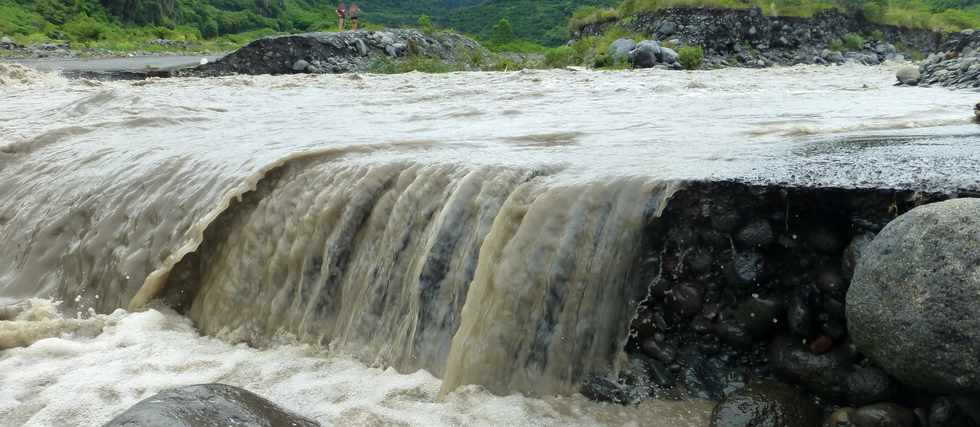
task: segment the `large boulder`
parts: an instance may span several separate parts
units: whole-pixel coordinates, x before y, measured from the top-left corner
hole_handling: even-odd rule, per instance
[[[639,68],[650,68],[656,65],[658,56],[661,54],[661,48],[658,42],[650,40],[644,40],[637,44],[635,48],[630,53],[629,58],[634,67]]]
[[[629,56],[631,51],[636,47],[637,43],[630,39],[622,38],[614,41],[608,48],[608,52],[611,57],[615,59],[626,60]]]
[[[920,79],[920,72],[918,68],[910,66],[906,66],[901,68],[897,71],[896,76],[898,80],[901,84],[906,85],[914,86],[918,84]]]
[[[667,64],[673,64],[677,62],[679,55],[677,52],[672,49],[665,47],[661,47],[661,53],[659,58],[662,63]]]
[[[255,394],[240,388],[219,384],[207,384],[184,387],[163,391],[138,403],[106,424],[105,427],[211,427],[240,426],[275,427],[283,426],[294,427],[319,427],[318,423],[280,408],[273,403]]]
[[[771,382],[756,382],[741,390],[730,395],[717,405],[713,412],[711,422],[711,427],[816,427],[821,421],[821,411],[809,398],[791,387],[783,384]]]
[[[892,375],[904,383],[938,393],[980,391],[980,199],[958,199],[917,207],[887,225],[870,244],[859,261],[847,297],[846,315],[852,339],[859,349]]]

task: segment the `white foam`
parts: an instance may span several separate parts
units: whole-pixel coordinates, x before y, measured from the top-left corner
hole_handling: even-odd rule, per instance
[[[404,425],[427,426],[452,425],[632,425],[695,426],[706,425],[710,406],[702,402],[651,402],[633,407],[592,403],[580,397],[533,399],[517,395],[496,397],[475,386],[464,387],[441,401],[437,397],[441,381],[424,371],[401,375],[391,369],[376,369],[341,355],[331,355],[305,345],[283,345],[264,351],[200,336],[187,319],[165,309],[134,313],[117,312],[107,316],[92,316],[105,327],[98,336],[65,329],[63,333],[39,340],[29,346],[0,351],[0,424],[32,426],[100,426],[135,403],[166,388],[202,383],[217,382],[243,387],[264,396],[286,408],[319,421],[324,425]],[[22,328],[46,328],[46,321],[3,322],[8,326],[19,323]]]

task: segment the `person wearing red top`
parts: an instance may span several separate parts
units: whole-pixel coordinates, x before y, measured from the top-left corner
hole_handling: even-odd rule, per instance
[[[360,10],[356,3],[352,3],[349,13],[350,17],[352,31],[357,31],[358,27],[358,17]]]
[[[341,0],[336,11],[339,19],[338,27],[338,31],[345,31],[345,25],[347,9],[345,3]]]

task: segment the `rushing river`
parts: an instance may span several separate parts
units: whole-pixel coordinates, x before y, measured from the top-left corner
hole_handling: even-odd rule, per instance
[[[32,308],[0,326],[0,425],[99,425],[139,400],[168,387],[213,381],[242,386],[327,425],[705,425],[709,403],[652,401],[632,407],[596,404],[571,395],[586,377],[619,367],[631,315],[646,288],[631,279],[642,229],[686,179],[737,179],[755,182],[856,187],[886,186],[938,191],[977,187],[980,131],[971,121],[976,94],[935,88],[894,88],[894,67],[808,67],[700,72],[529,71],[500,73],[247,77],[98,83],[16,70],[0,63],[0,267],[0,304],[35,297]]]

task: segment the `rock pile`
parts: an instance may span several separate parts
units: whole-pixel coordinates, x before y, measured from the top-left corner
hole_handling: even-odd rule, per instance
[[[973,88],[980,87],[980,31],[970,30],[965,30],[950,37],[942,46],[939,52],[930,55],[920,66],[921,79],[918,83],[922,85],[938,85],[956,88]]]
[[[732,183],[705,183],[682,189],[644,234],[649,239],[637,275],[648,296],[639,308],[625,349],[631,361],[618,383],[598,380],[587,385],[592,396],[601,394],[605,400],[627,402],[645,398],[697,398],[723,402],[716,411],[715,426],[784,425],[817,425],[810,415],[804,420],[780,420],[773,408],[807,407],[793,396],[803,393],[828,411],[841,408],[825,421],[835,426],[915,425],[916,413],[936,418],[935,427],[978,426],[980,421],[968,418],[977,402],[970,393],[923,387],[927,383],[908,381],[908,375],[939,376],[949,372],[974,385],[978,340],[976,288],[957,305],[948,302],[952,295],[968,295],[961,282],[978,278],[976,269],[979,238],[972,225],[980,215],[979,206],[969,221],[950,215],[950,224],[960,224],[958,240],[942,250],[925,241],[912,243],[952,266],[903,264],[880,278],[893,285],[916,279],[909,271],[919,265],[923,274],[940,271],[933,284],[946,290],[930,292],[936,303],[946,302],[952,312],[934,309],[935,320],[914,320],[904,312],[931,307],[917,302],[927,284],[896,288],[882,285],[891,295],[869,295],[863,308],[853,305],[848,291],[869,275],[869,265],[888,260],[879,240],[890,233],[895,214],[909,211],[920,205],[945,200],[948,196],[889,190],[860,191],[754,186]],[[857,320],[890,311],[903,318],[868,329],[892,360],[880,361],[857,329],[874,322]],[[900,373],[889,362],[908,360],[935,360],[941,366],[909,363]],[[930,332],[924,349],[912,348],[918,330]],[[752,384],[780,382],[796,389],[756,387]],[[935,233],[935,239],[950,240],[951,233]],[[910,253],[906,259],[932,260]],[[953,327],[937,328],[937,321]],[[810,411],[784,409],[794,414]]]
[[[672,49],[660,45],[657,41],[651,40],[645,40],[634,44],[627,54],[630,64],[637,68],[651,68],[659,64],[665,65],[670,68],[679,69],[682,67],[678,64],[678,53]],[[614,45],[618,43],[614,51],[612,45],[610,49],[613,52],[614,58],[622,55],[622,48],[629,45],[627,42],[633,42],[627,39],[621,39],[614,42]]]
[[[397,59],[415,56],[437,59],[448,62],[463,63],[468,56],[478,51],[482,53],[484,49],[475,41],[454,33],[426,34],[416,30],[404,29],[392,29],[383,31],[331,33],[311,33],[264,38],[255,41],[218,61],[190,70],[189,74],[203,76],[238,74],[273,74],[362,72],[368,70],[373,61],[383,58]]]
[[[872,24],[860,19],[834,11],[824,11],[810,18],[764,16],[759,9],[739,10],[723,10],[700,8],[678,8],[638,15],[626,24],[631,30],[652,36],[658,40],[671,42],[676,45],[696,45],[704,48],[706,67],[738,66],[759,67],[775,65],[814,64],[838,64],[849,62],[877,65],[883,61],[905,59],[895,46],[899,42],[908,48],[923,52],[935,52],[939,47],[942,34],[921,30],[912,30]],[[861,46],[845,51],[835,49],[841,40],[852,34],[865,34],[868,40]],[[577,36],[597,35],[603,32],[606,27],[616,23],[603,23],[585,27]]]

